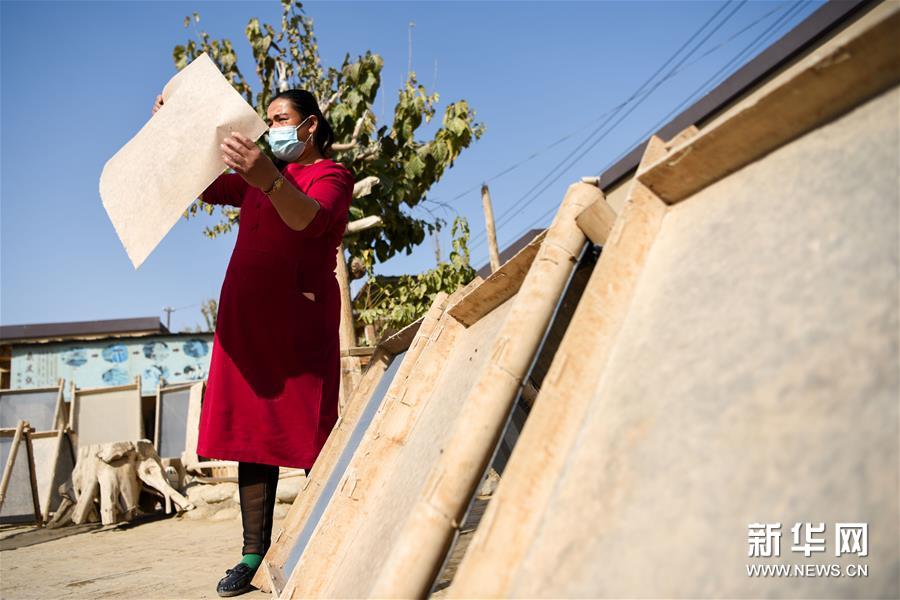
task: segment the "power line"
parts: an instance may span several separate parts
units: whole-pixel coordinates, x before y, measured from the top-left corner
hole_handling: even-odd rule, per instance
[[[626,105],[627,101],[619,104],[585,122],[569,133],[548,145],[543,146],[538,150],[497,173],[483,180],[483,183],[489,183],[511,172],[584,130],[584,128],[608,116],[615,111]],[[679,74],[711,54],[727,45],[754,27],[774,13],[784,9],[788,5],[780,5],[761,16],[717,45],[676,71],[666,76],[665,80]],[[452,197],[449,202],[455,201],[481,189],[482,183],[477,183]],[[478,233],[483,236],[483,231]],[[439,197],[431,200],[439,200]]]
[[[489,183],[515,170],[531,161],[582,131],[588,126],[593,124],[626,105],[627,101],[614,106],[605,112],[585,122],[570,132],[553,142],[542,147],[523,159],[516,162],[482,181],[484,183]],[[667,74],[663,81],[670,79],[691,67],[710,55],[726,46],[773,14],[786,8],[787,4],[777,6],[702,54],[676,71]],[[451,197],[449,202],[453,202],[481,189],[482,183],[477,183]],[[474,238],[479,239],[484,235],[484,231],[479,231]],[[431,200],[440,200],[440,196]],[[382,113],[384,100],[382,96]]]
[[[704,96],[713,88],[729,77],[734,71],[729,72],[727,76],[718,79],[720,75],[736,63],[744,64],[744,58],[751,55],[755,56],[756,50],[761,46],[765,46],[770,38],[774,35],[808,2],[797,2],[783,15],[777,19],[702,84],[694,92],[642,134],[623,152],[605,166],[599,173],[603,173],[651,135],[655,133],[685,106],[697,98]],[[779,10],[789,6],[784,4]],[[773,10],[765,16],[772,15]]]
[[[745,0],[736,5],[718,24],[713,27],[670,69],[670,73],[655,83],[653,81],[678,55],[695,41],[710,24],[714,22],[729,5],[724,4],[693,34],[615,111],[583,141],[551,169],[549,173],[542,178],[523,195],[524,201],[511,206],[501,214],[497,221],[496,230],[498,231],[538,198],[543,192],[612,131],[639,106],[654,91],[705,44],[708,39],[714,34],[740,10],[746,2]],[[600,133],[621,110],[626,105],[637,99],[625,113],[604,132]],[[568,161],[588,143],[591,144],[573,161]],[[473,248],[484,242],[478,235],[473,242]],[[647,86],[652,86],[642,95]],[[559,169],[568,164],[567,168],[560,170]],[[545,182],[544,186],[532,195]],[[558,171],[554,177],[554,171]]]
[[[484,183],[489,183],[507,174],[553,148],[584,130],[584,128],[606,117],[615,110],[624,105],[625,102],[587,121],[569,133],[548,145],[544,146],[527,157],[511,165],[492,176],[485,179],[480,183],[474,185],[457,194],[450,199],[450,203],[469,194],[474,191],[480,191],[481,187]]]
[[[766,44],[770,38],[777,34],[784,24],[799,12],[809,2],[797,2],[788,11],[777,19],[722,67],[702,84],[690,95],[653,126],[642,134],[635,143],[629,146],[628,150],[621,154],[604,168],[600,171],[603,172],[629,152],[638,144],[643,142],[649,135],[655,132],[683,107],[696,98],[706,94],[708,89],[717,85],[726,79],[732,72],[717,80],[719,76],[730,68],[733,64],[742,60],[749,55],[753,55],[759,47]],[[558,207],[553,205],[551,208],[520,231],[513,239],[516,239],[552,214]]]

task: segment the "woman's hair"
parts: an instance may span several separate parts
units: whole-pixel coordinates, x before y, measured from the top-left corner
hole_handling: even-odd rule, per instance
[[[334,133],[331,125],[321,112],[315,97],[311,92],[300,89],[292,89],[279,92],[271,98],[270,102],[280,98],[287,99],[293,107],[301,116],[301,120],[315,114],[318,120],[318,125],[314,135],[315,144],[323,157],[331,157],[331,147],[334,142]],[[287,163],[276,158],[275,163],[280,171]]]

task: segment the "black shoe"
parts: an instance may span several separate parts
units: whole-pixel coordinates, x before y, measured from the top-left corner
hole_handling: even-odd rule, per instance
[[[229,597],[239,595],[247,592],[252,589],[251,582],[256,571],[241,561],[235,567],[226,570],[226,576],[219,581],[217,587],[217,592],[220,597]]]

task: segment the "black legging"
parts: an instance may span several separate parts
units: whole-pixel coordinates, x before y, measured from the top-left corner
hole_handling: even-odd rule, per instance
[[[239,491],[243,531],[243,545],[242,554],[252,553],[265,555],[271,543],[274,510],[279,470],[277,466],[253,463],[239,462],[238,469]]]

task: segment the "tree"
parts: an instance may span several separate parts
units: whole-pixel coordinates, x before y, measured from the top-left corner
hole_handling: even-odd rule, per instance
[[[362,323],[376,325],[376,336],[382,337],[400,329],[424,315],[432,303],[435,295],[441,291],[451,292],[475,278],[475,270],[470,266],[468,244],[469,231],[466,219],[456,217],[452,226],[453,249],[450,253],[449,262],[442,261],[434,268],[417,275],[402,275],[398,277],[380,278],[371,273],[366,285],[353,303]]]
[[[277,90],[298,87],[313,91],[335,132],[335,157],[360,178],[377,177],[377,186],[357,186],[366,189],[356,195],[351,210],[351,220],[373,215],[381,216],[383,227],[365,230],[344,241],[351,256],[360,257],[369,270],[375,261],[383,262],[403,250],[408,254],[444,222],[426,204],[445,205],[426,198],[427,192],[454,163],[461,151],[483,135],[486,126],[475,122],[475,113],[463,99],[445,107],[442,125],[428,142],[415,140],[416,130],[435,116],[439,93],[428,94],[411,71],[404,87],[399,93],[391,126],[378,126],[371,106],[381,85],[382,57],[369,51],[352,61],[347,53],[339,69],[321,67],[313,20],[305,15],[301,2],[282,0],[282,17],[279,31],[255,18],[249,20],[244,32],[252,51],[260,84],[255,92],[237,66],[237,55],[230,39],[212,39],[205,31],[197,32],[198,39],[174,47],[173,56],[177,68],[181,69],[202,52],[206,52],[233,86],[263,117],[269,100]],[[222,206],[224,219],[204,232],[209,238],[228,232],[239,219],[239,210]],[[202,210],[211,215],[215,207],[198,200],[185,213],[186,219]],[[417,218],[406,210],[418,207],[426,209],[432,219]],[[185,28],[199,24],[199,14],[185,18]],[[269,153],[263,138],[258,144]]]
[[[197,325],[192,329],[189,327],[183,330],[184,332],[207,333],[213,333],[216,327],[217,313],[217,299],[211,298],[201,303],[200,309],[205,321],[205,326]]]

